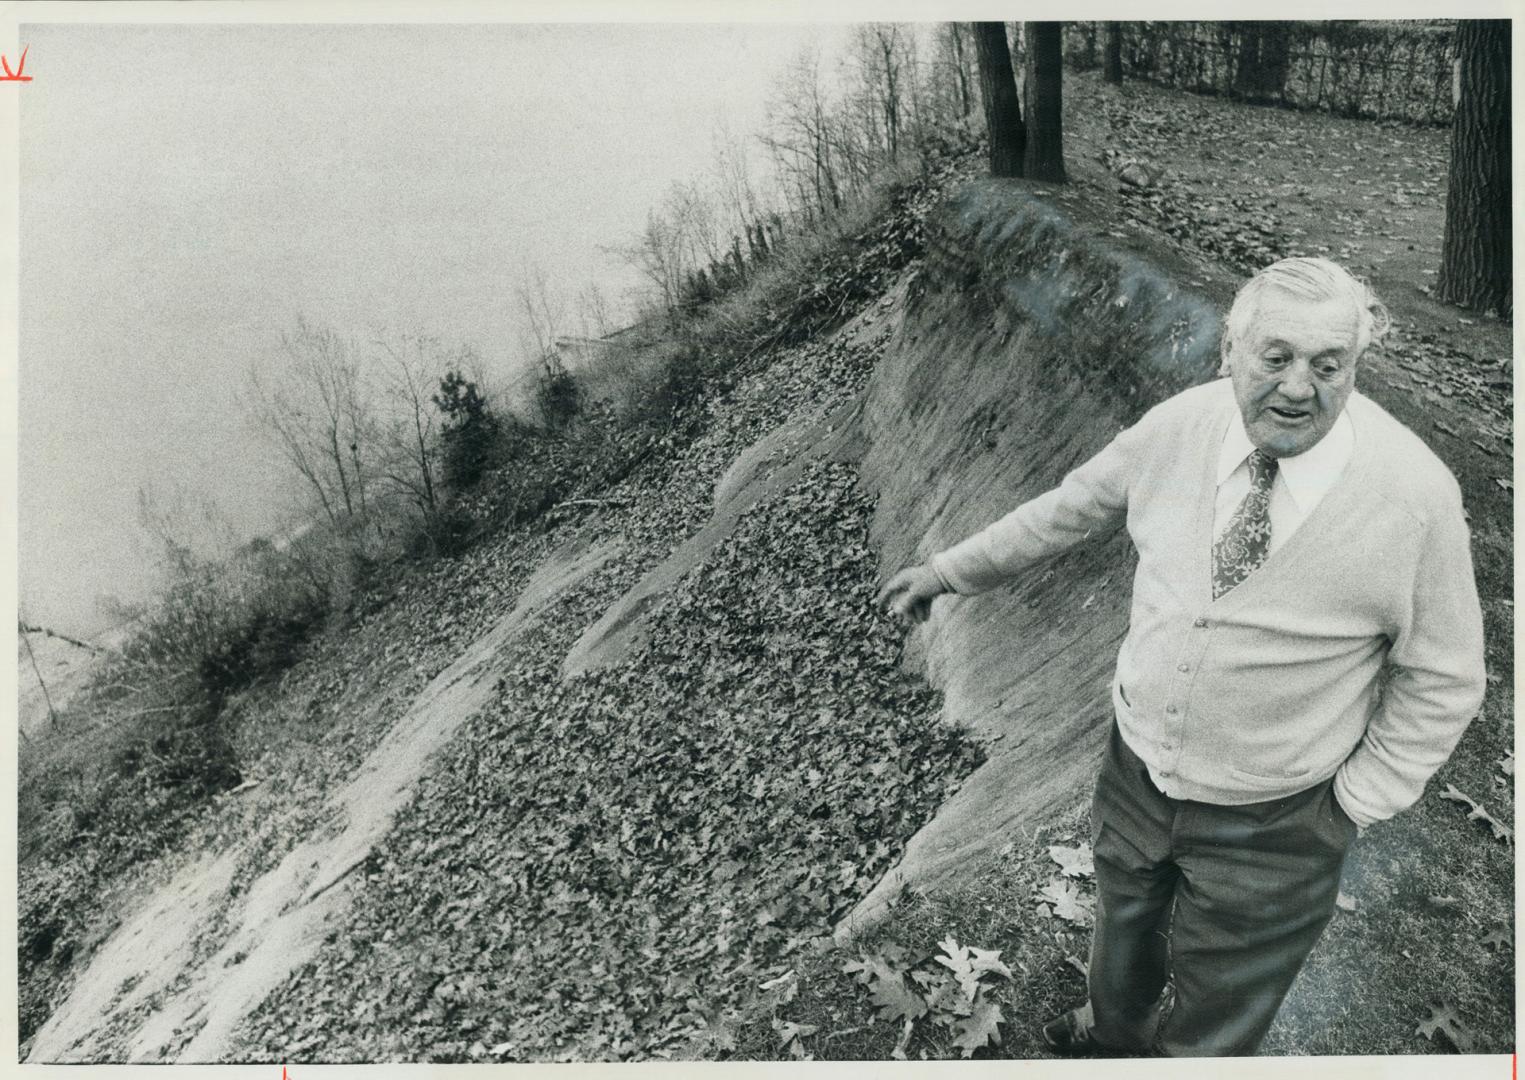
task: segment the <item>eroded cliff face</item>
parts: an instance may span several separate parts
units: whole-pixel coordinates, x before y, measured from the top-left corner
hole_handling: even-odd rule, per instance
[[[843,336],[891,334],[865,393],[820,419],[788,424],[745,453],[716,487],[713,519],[585,632],[562,668],[567,676],[622,660],[642,639],[645,609],[728,534],[741,514],[816,457],[853,461],[877,506],[873,530],[883,578],[963,538],[1054,485],[1154,403],[1215,375],[1223,295],[1210,299],[1175,282],[1186,271],[1165,252],[1151,262],[1092,237],[1018,184],[986,179],[962,187],[929,221],[927,258],[878,305],[838,331]],[[1087,800],[1111,716],[1110,685],[1115,656],[1126,630],[1135,555],[1122,532],[1089,542],[989,595],[937,599],[930,622],[908,634],[905,662],[944,692],[944,719],[969,728],[988,749],[989,760],[912,840],[901,862],[839,925],[839,937],[848,937],[876,921],[905,886],[930,889],[1017,835]]]
[[[926,262],[907,287],[899,326],[866,392],[862,413],[862,479],[878,500],[873,532],[885,577],[961,539],[1052,486],[1160,399],[1213,376],[1218,364],[1219,304],[1182,288],[1164,272],[1082,233],[1038,198],[1000,180],[974,182],[958,192],[930,222]],[[906,655],[945,696],[945,719],[969,727],[989,748],[989,759],[911,842],[897,871],[882,881],[840,926],[844,937],[874,922],[906,884],[925,890],[1029,828],[1088,798],[1111,714],[1110,684],[1116,652],[1126,631],[1135,557],[1125,532],[1086,543],[1008,585],[978,597],[939,597],[928,622],[911,633]]]

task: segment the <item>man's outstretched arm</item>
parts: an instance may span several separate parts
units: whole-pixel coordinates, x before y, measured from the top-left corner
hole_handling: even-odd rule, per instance
[[[900,571],[880,590],[877,603],[899,615],[920,622],[928,616],[932,599],[946,591],[972,595],[992,588],[1033,564],[1068,549],[1090,535],[1112,532],[1125,521],[1129,489],[1146,442],[1146,419],[1118,434],[1103,450],[1067,475],[1059,486],[1023,504],[989,526],[923,563]]]

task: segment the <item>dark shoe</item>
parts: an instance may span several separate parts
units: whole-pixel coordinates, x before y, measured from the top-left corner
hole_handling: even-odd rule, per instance
[[[1103,1054],[1107,1049],[1093,1039],[1089,1025],[1080,1008],[1063,1014],[1044,1025],[1042,1032],[1044,1041],[1051,1051],[1060,1056],[1081,1056]]]

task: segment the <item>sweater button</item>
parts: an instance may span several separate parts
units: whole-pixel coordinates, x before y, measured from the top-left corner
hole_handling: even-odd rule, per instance
[[[1193,625],[1197,628],[1205,628],[1207,625],[1207,620],[1200,617],[1195,619]]]
[[[1185,662],[1178,664],[1177,670],[1182,673],[1186,673],[1190,671],[1190,665]]]
[[[1168,714],[1175,715],[1178,711],[1177,706],[1173,704],[1166,706],[1166,711]]]

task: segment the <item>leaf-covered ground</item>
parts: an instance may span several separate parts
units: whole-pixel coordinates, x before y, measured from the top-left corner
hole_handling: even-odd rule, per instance
[[[730,538],[656,607],[648,649],[623,665],[560,684],[558,666],[576,631],[597,617],[604,589],[595,581],[550,613],[506,678],[500,703],[473,725],[374,858],[346,933],[248,1022],[252,1055],[333,1061],[606,1059],[650,1055],[673,1041],[694,1037],[819,936],[895,861],[903,843],[978,762],[978,751],[937,721],[935,696],[899,668],[899,633],[871,610],[876,568],[867,545],[868,510],[849,465],[821,464],[779,498],[748,513]],[[331,994],[345,986],[341,1012]]]
[[[1497,460],[1504,476],[1512,453],[1512,361],[1507,334],[1498,334],[1499,321],[1436,303],[1429,295],[1440,263],[1450,130],[1249,106],[1134,83],[1109,91],[1088,74],[1068,83],[1069,155],[1080,166],[1078,179],[1115,202],[1113,231],[1150,230],[1242,277],[1283,256],[1319,255],[1335,259],[1371,281],[1396,318],[1380,356],[1396,369],[1401,390],[1422,402],[1448,409],[1460,402],[1483,413],[1465,436]],[[1120,178],[1128,162],[1137,163],[1151,182],[1138,186]],[[1437,430],[1451,436],[1443,417]]]

